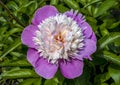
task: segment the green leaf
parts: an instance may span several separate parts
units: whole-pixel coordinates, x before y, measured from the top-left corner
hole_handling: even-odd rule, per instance
[[[9,36],[15,34],[13,33],[17,33],[23,31],[19,28],[12,28],[11,30],[6,33],[4,41],[5,39],[6,41]]]
[[[65,79],[62,85],[76,85],[73,79]]]
[[[113,84],[109,84],[112,85],[117,85],[115,83],[111,83]]]
[[[62,13],[68,11],[66,10],[70,10],[68,8],[61,4],[60,5],[56,5],[56,7],[58,10],[58,11]]]
[[[50,4],[53,5],[57,5],[59,1],[60,0],[51,0]]]
[[[33,84],[34,85],[41,85],[42,83],[42,78],[39,78],[35,79],[35,80]],[[37,82],[36,83],[36,81],[37,81]]]
[[[101,78],[101,81],[102,83],[106,81],[110,78],[110,76],[108,72],[107,72],[103,74],[102,73],[100,80]]]
[[[13,1],[9,1],[11,2],[7,3],[8,8],[13,9],[13,7],[15,11],[16,10],[18,9],[18,5]]]
[[[0,58],[2,58],[6,56],[8,54],[19,46],[21,45],[21,40],[19,38],[14,41],[16,43],[14,43],[2,54]]]
[[[120,40],[115,40],[117,41],[113,41],[115,42],[108,45],[110,51],[111,51],[117,54],[120,54]]]
[[[91,83],[89,82],[91,70],[91,68],[87,66],[85,66],[83,74],[79,77],[75,79],[74,80],[75,85],[91,85]],[[73,85],[72,83],[71,85]]]
[[[77,2],[83,4],[81,5],[86,5],[86,0],[76,0]]]
[[[30,1],[30,2],[25,4],[23,7],[27,7],[36,2],[34,1]]]
[[[107,35],[98,40],[98,49],[102,49],[107,45],[112,42],[114,42],[114,40],[120,39],[120,33],[118,32],[113,32],[109,33],[109,35]]]
[[[90,0],[92,1],[88,3],[82,8],[85,8],[91,5],[100,1],[101,0]]]
[[[102,85],[108,85],[110,84],[104,83],[99,84]]]
[[[118,26],[120,25],[120,21],[113,23],[110,27],[109,29],[113,29]]]
[[[18,85],[33,85],[33,84],[35,81],[35,79],[31,78],[32,79],[27,79],[25,80],[21,83]]]
[[[102,65],[107,63],[107,60],[101,57],[101,55],[98,55],[98,52],[94,58],[93,56],[93,61],[91,61],[95,64],[93,65]]]
[[[46,80],[44,84],[45,85],[58,85],[58,81],[59,82],[57,78],[52,78],[54,79]]]
[[[116,1],[114,0],[105,0],[100,6],[98,9],[97,14],[96,12],[95,17],[97,17],[103,14],[104,13],[114,5],[115,5]]]
[[[86,17],[86,19],[92,27],[92,30],[95,32],[98,30],[97,21],[95,18],[91,17]]]
[[[20,6],[24,5],[29,3],[29,0],[26,0],[22,1],[24,0],[20,0],[18,1]]]
[[[36,77],[34,78],[39,77],[33,70],[27,69],[16,69],[18,70],[13,70],[7,71],[1,74],[1,77],[4,79],[11,79],[24,78],[31,78],[29,77],[33,78]]]
[[[78,3],[74,0],[63,0],[69,7],[74,9],[79,10],[80,8]]]
[[[120,66],[120,56],[116,56],[118,55],[112,53],[108,51],[103,51],[103,57],[108,60],[111,61],[111,62],[116,64]]]
[[[115,81],[116,85],[120,85],[120,68],[115,66],[116,65],[112,65],[108,67],[108,71],[110,75],[113,79]]]
[[[30,62],[29,64],[28,61],[25,59],[21,59],[23,60],[12,60],[8,61],[0,62],[0,67],[9,66],[31,66]]]
[[[1,27],[0,30],[0,36],[3,36],[7,30],[7,26],[3,26],[5,27]]]
[[[22,80],[24,81],[19,84],[20,85],[41,85],[41,79],[43,78],[28,78],[30,79]]]
[[[107,22],[105,22],[101,25],[100,26],[100,32],[102,36],[108,35],[109,33],[107,29],[106,30]]]
[[[7,32],[7,35],[11,35],[17,32],[19,32],[23,31],[19,28],[12,28],[11,30]]]
[[[55,76],[55,78],[57,78],[59,82],[59,85],[63,85],[63,82],[65,79],[61,73],[60,70],[58,70]]]
[[[0,17],[0,24],[7,21],[6,20],[4,17]],[[4,15],[2,14],[1,12],[0,16]]]

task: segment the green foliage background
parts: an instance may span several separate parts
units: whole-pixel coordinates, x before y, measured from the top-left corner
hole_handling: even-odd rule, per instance
[[[120,85],[120,0],[0,0],[0,85]],[[22,45],[20,37],[23,30],[25,26],[31,24],[31,20],[36,9],[45,5],[49,4],[53,5],[62,13],[71,9],[78,10],[80,14],[81,13],[86,17],[86,21],[91,25],[97,37],[97,51],[92,56],[93,60],[91,61],[85,60],[84,72],[83,72],[82,76],[79,77],[75,79],[67,79],[63,77],[59,71],[57,73],[53,79],[48,80],[44,79],[36,74],[34,71],[33,67],[30,65],[26,59],[26,53],[28,48],[26,46]]]

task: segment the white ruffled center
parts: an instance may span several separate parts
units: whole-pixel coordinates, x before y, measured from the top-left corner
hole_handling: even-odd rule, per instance
[[[57,15],[52,17],[46,18],[48,19],[43,20],[43,22],[38,25],[39,31],[38,29],[35,33],[35,37],[33,37],[34,44],[38,46],[38,52],[40,52],[40,56],[44,56],[43,57],[48,59],[49,62],[53,63],[57,63],[59,59],[66,59],[68,60],[69,58],[77,55],[78,50],[82,49],[84,45],[83,40],[84,42],[84,37],[81,29],[73,19],[63,14],[59,14]]]

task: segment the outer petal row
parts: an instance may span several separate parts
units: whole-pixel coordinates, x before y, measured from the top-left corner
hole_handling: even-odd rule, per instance
[[[71,79],[78,77],[82,74],[84,65],[83,61],[81,61],[77,59],[72,59],[71,61],[65,62],[60,62],[60,68],[61,72],[64,76],[65,77]]]
[[[36,27],[38,26],[30,25],[28,26],[24,29],[22,33],[21,38],[23,44],[28,46],[29,47],[33,48],[37,48],[33,41],[33,37],[35,37],[35,32],[38,28]]]
[[[29,48],[27,52],[27,60],[31,63],[33,67],[35,67],[36,61],[40,58],[38,53],[37,50],[33,49],[34,48]]]
[[[31,48],[30,47],[27,53],[27,58],[30,63],[34,66],[36,73],[37,73],[41,76],[47,79],[53,78],[58,68],[58,65],[49,63],[47,60],[42,57],[40,57],[38,53],[35,49]],[[61,72],[65,77],[70,79],[75,78],[81,75],[83,71],[83,65],[84,67],[83,61],[77,60],[79,59],[73,59],[69,62],[70,61],[64,62],[59,62],[59,64]]]
[[[49,63],[47,60],[48,59],[39,58],[37,62],[36,63],[35,67],[35,71],[41,76],[47,79],[49,79],[53,78],[56,72],[57,72],[58,66],[59,65]]]
[[[48,61],[42,57],[40,57],[39,53],[34,49],[33,48],[29,48],[27,54],[27,58],[30,63],[34,66],[36,73],[37,73],[41,76],[47,79],[53,78],[58,68],[59,67],[55,64],[48,63]]]
[[[34,25],[38,25],[45,19],[49,17],[54,16],[58,13],[57,9],[53,6],[48,5],[46,6],[45,6],[41,8],[40,8],[36,11],[33,19],[32,22]]]
[[[76,57],[81,60],[81,58],[83,58],[90,59],[91,61],[90,55],[96,51],[96,42],[90,39],[85,39],[85,43],[84,41],[85,45],[85,47],[81,50],[80,50],[78,54],[79,56]]]

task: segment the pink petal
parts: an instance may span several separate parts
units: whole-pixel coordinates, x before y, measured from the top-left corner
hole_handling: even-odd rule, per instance
[[[63,14],[68,15],[66,16],[73,18],[74,20],[77,15],[77,11],[73,12],[75,11],[71,10],[66,12]]]
[[[37,73],[41,76],[47,79],[49,79],[53,78],[58,68],[58,65],[49,63],[46,59],[40,58],[36,63],[35,69],[36,73]]]
[[[29,48],[27,54],[27,59],[35,68],[36,61],[40,58],[38,53],[37,50],[33,49],[34,48]]]
[[[83,29],[84,36],[87,38],[91,38],[89,37],[91,36],[93,31],[92,30],[91,26],[86,22],[85,22],[83,23],[82,23],[80,27]]]
[[[33,19],[32,22],[34,25],[38,25],[45,19],[49,17],[54,16],[58,13],[57,9],[53,6],[48,5],[46,6],[45,6],[41,8],[40,8],[36,11]]]
[[[83,73],[83,68],[84,64],[83,61],[77,60],[78,59],[73,59],[70,61],[64,62],[60,62],[60,68],[61,72],[64,76],[65,77],[71,79],[78,77]]]
[[[89,38],[95,41],[96,43],[97,41],[97,39],[94,32],[92,32],[92,36]]]
[[[33,48],[37,48],[33,41],[33,37],[35,36],[35,32],[38,28],[36,27],[38,26],[30,25],[28,26],[24,29],[22,33],[21,38],[23,44],[28,46],[29,47]]]
[[[91,56],[89,54],[88,56],[84,56],[85,60],[86,59],[92,60]]]
[[[94,53],[96,50],[96,42],[90,39],[85,39],[85,46],[81,51],[80,49],[79,56],[76,57],[81,60],[81,58],[86,58],[91,60],[90,57],[90,55]]]

